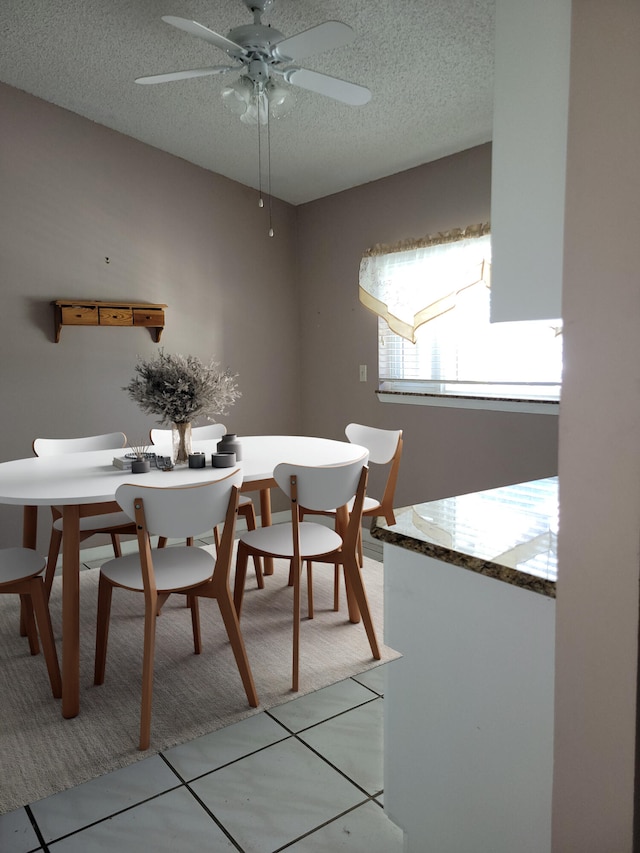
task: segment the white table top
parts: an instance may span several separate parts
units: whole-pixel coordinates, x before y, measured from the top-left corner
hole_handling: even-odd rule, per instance
[[[226,476],[233,468],[212,468],[210,454],[216,451],[217,441],[194,442],[194,450],[206,451],[208,465],[203,469],[191,469],[186,466],[179,466],[168,472],[153,469],[147,474],[136,474],[118,469],[112,465],[113,456],[124,456],[128,448],[68,454],[52,457],[35,457],[0,463],[0,503],[19,505],[60,505],[108,502],[114,500],[115,490],[124,482],[164,487],[211,481]],[[242,469],[244,484],[271,478],[276,465],[282,462],[306,465],[331,465],[354,461],[366,452],[366,448],[345,441],[303,436],[273,436],[240,436],[242,444],[242,461],[237,465]]]

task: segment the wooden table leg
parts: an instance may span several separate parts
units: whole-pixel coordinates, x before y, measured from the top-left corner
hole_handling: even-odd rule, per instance
[[[38,510],[37,506],[24,506],[23,511],[23,528],[22,547],[35,550],[37,545],[37,518]],[[20,636],[27,636],[24,610],[21,604],[20,619]]]
[[[80,653],[79,644],[80,640],[79,619],[80,602],[79,591],[79,549],[80,545],[79,528],[79,506],[66,504],[63,508],[63,541],[62,548],[63,556],[62,579],[62,715],[66,718],[76,717],[79,712],[79,671]]]
[[[270,526],[272,522],[271,503],[271,493],[270,488],[265,488],[260,490],[260,503],[261,525],[263,527]],[[263,575],[273,575],[274,569],[274,562],[272,557],[265,557]]]
[[[23,535],[22,544],[24,548],[36,550],[37,528],[37,522],[38,510],[37,506],[25,506],[23,509]]]

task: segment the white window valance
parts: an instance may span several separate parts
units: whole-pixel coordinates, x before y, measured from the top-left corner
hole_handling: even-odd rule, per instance
[[[395,333],[414,343],[416,329],[430,320],[454,308],[458,293],[472,286],[490,287],[491,249],[489,224],[484,223],[390,246],[378,245],[367,251],[361,261],[359,279],[359,299],[365,306],[384,319]]]

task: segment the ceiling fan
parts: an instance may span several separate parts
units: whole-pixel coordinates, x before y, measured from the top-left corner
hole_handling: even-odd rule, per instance
[[[221,74],[240,70],[240,78],[223,91],[223,101],[247,124],[268,124],[269,117],[279,117],[285,113],[290,101],[289,90],[278,84],[282,81],[353,106],[366,104],[371,98],[371,91],[363,86],[321,73],[299,67],[295,63],[313,54],[348,44],[355,36],[353,29],[342,22],[328,21],[287,38],[277,30],[262,23],[262,15],[272,4],[273,0],[242,0],[254,17],[254,22],[234,28],[224,36],[195,21],[173,16],[163,16],[162,20],[223,50],[235,64],[216,65],[209,67],[178,71],[137,78],[135,82],[142,84],[154,84],[190,78]]]

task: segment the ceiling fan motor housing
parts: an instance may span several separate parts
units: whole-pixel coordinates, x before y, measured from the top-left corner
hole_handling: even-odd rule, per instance
[[[255,83],[263,84],[266,83],[270,76],[267,64],[262,59],[253,59],[248,65],[248,77]]]
[[[284,39],[284,35],[275,29],[261,24],[254,23],[240,26],[231,30],[228,34],[227,38],[239,45],[249,52],[259,54],[265,61],[270,55],[270,48]],[[241,58],[242,54],[236,54],[236,58]],[[229,50],[230,55],[234,55],[233,51]]]
[[[273,0],[243,0],[248,9],[253,13],[258,13],[262,14],[273,4]]]

